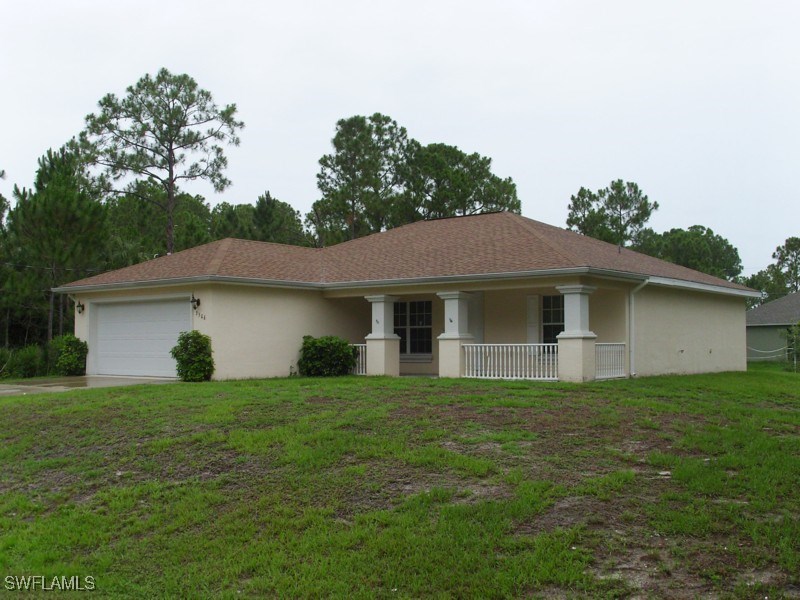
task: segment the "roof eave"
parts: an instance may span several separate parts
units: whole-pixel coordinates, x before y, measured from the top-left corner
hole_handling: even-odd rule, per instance
[[[298,281],[288,281],[241,277],[209,275],[198,276],[113,283],[95,284],[76,286],[63,286],[51,289],[57,293],[79,293],[103,291],[112,291],[126,289],[139,289],[169,287],[207,283],[231,283],[245,285],[255,285],[271,287],[311,289],[323,289],[322,285],[318,283]]]
[[[760,293],[755,291],[634,273],[587,267],[572,267],[570,268],[459,275],[349,281],[325,283],[285,280],[210,275],[125,282],[56,287],[52,291],[58,293],[79,293],[128,289],[142,289],[160,287],[169,287],[205,283],[226,283],[284,288],[324,290],[340,290],[370,287],[390,287],[437,283],[464,283],[567,276],[593,276],[624,281],[645,282],[654,285],[744,297],[760,297]]]
[[[507,280],[551,277],[555,276],[588,275],[591,270],[583,266],[578,268],[548,269],[525,271],[490,273],[478,273],[458,275],[439,275],[420,277],[366,280],[354,280],[328,283],[324,284],[325,289],[336,290],[372,287],[413,285],[437,283],[467,283],[496,280]]]
[[[690,290],[729,295],[746,298],[761,298],[761,293],[756,290],[735,288],[723,286],[670,278],[652,276],[648,278],[650,284],[660,286],[677,288]]]

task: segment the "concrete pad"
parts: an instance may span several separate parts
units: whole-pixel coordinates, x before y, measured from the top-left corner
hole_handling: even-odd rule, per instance
[[[83,376],[79,377],[37,378],[29,380],[15,381],[9,384],[0,384],[0,396],[24,395],[80,389],[119,387],[147,384],[161,384],[176,383],[179,379],[169,378],[96,376]]]

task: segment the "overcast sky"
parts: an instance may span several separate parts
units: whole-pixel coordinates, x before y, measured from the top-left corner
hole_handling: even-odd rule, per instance
[[[227,150],[232,187],[219,195],[201,183],[184,186],[188,192],[203,194],[209,202],[252,203],[267,189],[305,214],[317,196],[318,159],[329,151],[336,120],[356,114],[387,113],[422,143],[442,142],[491,157],[495,174],[515,180],[525,216],[564,227],[569,199],[581,186],[597,189],[618,178],[637,182],[646,194],[662,206],[649,223],[657,231],[701,223],[730,240],[739,250],[747,275],[772,263],[771,252],[789,236],[800,236],[800,3],[785,1],[538,1],[386,1],[276,2],[144,0],[62,1],[4,0],[0,51],[2,135],[0,141],[1,193],[10,199],[13,185],[31,186],[38,157],[77,134],[101,97],[110,91],[120,95],[145,74],[165,67],[175,73],[188,73],[222,105],[235,102],[245,126],[239,147]]]

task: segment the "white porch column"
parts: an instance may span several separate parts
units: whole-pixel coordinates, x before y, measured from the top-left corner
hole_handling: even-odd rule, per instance
[[[396,298],[386,295],[377,295],[375,296],[365,296],[366,300],[371,303],[372,311],[372,332],[366,336],[367,354],[367,375],[386,375],[399,376],[399,365],[400,337],[394,333],[394,303]]]
[[[597,289],[591,286],[577,284],[560,286],[555,287],[564,297],[564,331],[558,335],[558,370],[559,380],[576,382],[589,381],[595,379],[595,341],[597,336],[589,329],[589,295]]]
[[[463,292],[441,292],[436,295],[444,301],[444,316],[445,322],[444,333],[438,336],[439,356],[439,377],[462,377],[464,372],[464,357],[462,349],[462,344],[473,339],[468,328],[469,319],[468,318],[470,294]]]

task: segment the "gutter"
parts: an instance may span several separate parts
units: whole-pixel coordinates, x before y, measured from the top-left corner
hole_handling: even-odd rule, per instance
[[[678,279],[652,276],[648,276],[648,282],[653,285],[678,288],[699,291],[717,293],[723,293],[729,295],[752,298],[761,298],[761,292],[749,289],[731,288],[709,284],[688,281]]]
[[[635,294],[651,282],[649,278],[643,281],[629,292],[629,345],[629,369],[630,377],[636,377],[635,351]]]
[[[76,286],[63,286],[51,289],[52,292],[72,294],[99,291],[111,291],[119,289],[135,289],[159,287],[172,287],[204,283],[231,283],[236,284],[286,288],[319,289],[323,288],[320,284],[298,281],[266,280],[267,279],[209,275],[187,277],[137,281]]]
[[[51,289],[57,293],[80,293],[96,291],[112,291],[118,289],[141,288],[187,285],[202,283],[227,283],[282,288],[325,290],[343,290],[373,287],[393,287],[411,285],[442,283],[479,283],[485,281],[496,281],[563,276],[593,276],[624,281],[641,281],[644,276],[640,274],[587,267],[568,268],[477,274],[365,280],[329,283],[210,275],[206,275],[104,284],[93,284],[81,286],[63,286]],[[656,285],[744,297],[758,297],[760,293],[753,291],[659,277],[647,277],[647,282]]]

